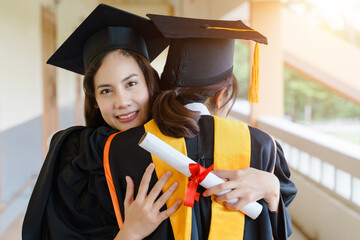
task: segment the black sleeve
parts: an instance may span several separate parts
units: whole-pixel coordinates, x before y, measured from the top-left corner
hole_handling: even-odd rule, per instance
[[[274,239],[287,239],[291,235],[292,231],[291,218],[286,208],[293,200],[297,192],[296,186],[290,179],[290,171],[282,149],[279,143],[276,142],[276,149],[273,141],[269,135],[255,128],[249,127],[251,135],[251,144],[252,150],[251,163],[251,167],[270,172],[274,171],[275,176],[277,177],[280,183],[280,200],[277,218],[275,218],[271,212],[267,215],[270,219],[271,228],[273,232]],[[275,156],[276,157],[275,164],[274,162]]]
[[[105,179],[102,163],[102,150],[107,136],[113,131],[109,129],[98,129],[76,128],[62,132],[53,137],[49,152],[47,156],[39,176],[30,201],[27,210],[23,226],[23,239],[27,240],[34,239],[113,239],[116,235],[118,230],[114,213]]]
[[[290,179],[290,171],[282,149],[279,143],[276,141],[277,147],[277,157],[275,166],[274,173],[279,180],[280,184],[280,194],[281,192],[279,207],[278,216],[277,221],[278,219],[278,227],[277,227],[279,239],[286,239],[291,235],[292,231],[291,217],[286,208],[288,207],[295,197],[297,192],[296,186]]]

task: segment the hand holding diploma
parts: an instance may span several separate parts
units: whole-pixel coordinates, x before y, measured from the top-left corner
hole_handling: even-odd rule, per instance
[[[188,177],[192,176],[189,167],[190,164],[197,164],[195,162],[172,147],[163,141],[152,134],[147,132],[142,138],[138,144],[143,148],[156,156],[167,163],[174,168]],[[251,202],[241,209],[241,211],[252,219],[256,219],[262,210],[262,206],[256,202]],[[209,172],[205,178],[200,183],[200,185],[207,189],[209,188],[225,182],[225,181],[220,178],[213,173]],[[228,203],[233,204],[239,200],[235,198],[227,201]],[[218,196],[227,193],[231,191],[228,190],[217,194]]]

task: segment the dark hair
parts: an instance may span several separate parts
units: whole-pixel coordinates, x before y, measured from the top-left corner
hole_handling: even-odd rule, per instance
[[[153,104],[152,113],[154,120],[163,134],[173,137],[184,137],[189,138],[193,137],[199,133],[198,121],[200,117],[199,113],[188,109],[183,106],[186,104],[196,102],[203,103],[210,97],[214,97],[222,88],[226,88],[226,94],[230,94],[226,102],[221,108],[228,104],[232,100],[232,106],[237,98],[238,94],[237,80],[233,74],[220,82],[213,85],[198,87],[166,87],[171,90],[165,90],[157,96]],[[213,99],[210,100],[209,111],[213,111],[217,108]]]
[[[102,126],[109,126],[105,121],[102,116],[99,108],[98,108],[95,96],[94,77],[101,65],[105,56],[112,51],[116,51],[126,57],[131,57],[135,59],[145,77],[147,87],[149,94],[149,109],[148,115],[150,119],[153,100],[158,92],[159,86],[158,88],[159,77],[156,71],[152,67],[147,59],[141,54],[134,51],[121,49],[112,50],[103,52],[97,55],[89,64],[86,70],[83,85],[84,90],[85,94],[84,107],[84,111],[86,126],[92,127],[96,128]]]

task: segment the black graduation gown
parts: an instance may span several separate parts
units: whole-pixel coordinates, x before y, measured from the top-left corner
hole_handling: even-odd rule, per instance
[[[53,136],[48,154],[45,160],[38,178],[29,203],[23,224],[23,229],[22,234],[23,240],[52,239],[113,239],[118,232],[116,220],[104,174],[102,163],[102,154],[104,145],[108,136],[115,131],[111,129],[103,127],[96,130],[79,126],[70,128],[59,132]]]
[[[286,239],[292,233],[291,220],[286,208],[291,202],[295,196],[297,191],[294,183],[290,181],[290,171],[286,162],[281,146],[277,143],[277,154],[274,174],[279,178],[281,195],[278,216],[270,211],[264,200],[257,201],[264,206],[262,212],[256,220],[246,217],[245,222],[244,239],[272,239],[274,232],[274,239]],[[146,168],[152,161],[150,153],[136,146],[145,131],[143,127],[139,127],[117,135],[112,140],[109,152],[109,158],[111,171],[122,214],[122,219],[126,220],[123,215],[124,211],[123,203],[126,191],[126,187],[125,176],[131,176],[135,184],[135,194],[137,191],[143,174]],[[209,116],[202,116],[199,122],[200,129],[200,133],[197,137],[190,139],[185,139],[188,156],[207,168],[213,164],[214,122],[213,117]],[[271,172],[274,166],[273,162],[275,150],[271,137],[267,134],[255,128],[249,127],[251,139],[251,154],[250,167],[256,168],[266,171]],[[192,240],[202,240],[208,238],[211,218],[211,198],[200,195],[199,202],[195,202],[193,209],[192,220]],[[173,233],[169,219],[167,219],[149,236],[144,239],[174,239]],[[151,178],[150,190],[157,180],[155,172]],[[202,193],[205,190],[199,185],[198,192]]]
[[[22,235],[24,240],[46,239],[113,239],[119,231],[104,173],[102,156],[106,138],[116,131],[103,127],[96,130],[82,127],[73,127],[58,133],[53,137],[49,152],[44,162],[28,206],[23,225]],[[151,155],[136,145],[144,132],[144,127],[138,127],[127,131],[116,136],[110,150],[118,160],[110,162],[121,210],[124,214],[123,203],[126,189],[125,176],[131,176],[135,183],[136,192],[145,169],[151,161]],[[276,225],[276,216],[268,211],[265,203],[260,201],[265,207],[256,222],[246,217],[244,239],[270,239],[272,228],[278,227],[279,239],[285,239],[291,232],[291,221],[285,207],[291,202],[295,195],[296,189],[294,185],[289,179],[290,173],[280,146],[278,146],[277,158],[275,172],[280,181],[281,187],[281,204],[279,210],[279,223]],[[257,129],[250,128],[251,138],[251,167],[267,170],[263,166],[270,166],[264,160],[273,158],[273,147],[268,136]],[[193,210],[193,232],[198,232],[193,239],[206,239],[209,229],[211,209],[210,204],[210,198],[201,197],[199,202],[195,202]],[[200,162],[208,167],[212,162],[212,150],[205,147],[212,146],[213,138],[212,134],[213,122],[212,117],[203,116],[200,121],[201,132],[200,136],[202,149],[205,156]],[[173,239],[173,234],[168,218],[147,239]],[[197,153],[198,149],[197,138],[185,140],[190,157],[196,160],[201,154]],[[151,181],[150,188],[156,183],[157,179],[155,172]],[[199,186],[199,192],[203,191]]]

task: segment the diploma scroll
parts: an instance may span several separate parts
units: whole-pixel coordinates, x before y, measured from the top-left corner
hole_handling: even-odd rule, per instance
[[[189,164],[193,163],[197,164],[195,162],[177,150],[154,135],[148,132],[145,133],[139,142],[139,146],[143,148],[159,158],[174,168],[188,177],[190,177],[191,173],[189,169]],[[241,211],[252,219],[256,219],[262,211],[262,205],[256,202],[251,202],[244,207]],[[202,186],[206,189],[225,182],[221,178],[210,172],[206,177],[200,184]],[[238,201],[237,197],[228,201],[228,203],[234,203]],[[232,190],[225,190],[217,195],[221,195],[231,191]]]

